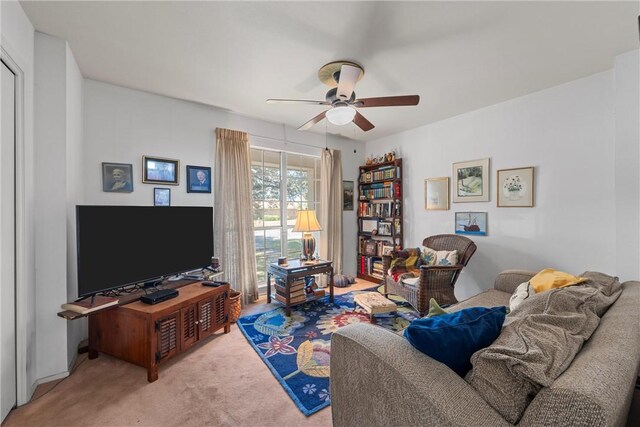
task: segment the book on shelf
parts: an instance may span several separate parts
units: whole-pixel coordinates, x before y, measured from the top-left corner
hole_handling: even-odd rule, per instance
[[[62,310],[67,310],[72,311],[79,314],[86,314],[112,306],[119,304],[117,298],[96,295],[94,299],[92,297],[88,297],[79,301],[62,304],[61,307]]]

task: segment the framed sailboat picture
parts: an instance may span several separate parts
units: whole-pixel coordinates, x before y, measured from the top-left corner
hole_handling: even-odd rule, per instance
[[[487,236],[487,212],[455,212],[455,234],[476,235],[483,236]]]

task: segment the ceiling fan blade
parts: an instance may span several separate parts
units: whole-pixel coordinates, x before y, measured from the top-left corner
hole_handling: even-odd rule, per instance
[[[340,71],[340,75],[338,83],[337,91],[337,95],[339,99],[346,100],[350,99],[354,89],[356,83],[362,71],[360,68],[352,66],[353,65],[343,64]]]
[[[368,120],[362,115],[358,112],[356,110],[356,113],[353,119],[353,122],[365,132],[366,132],[374,128],[375,126]]]
[[[285,99],[268,99],[267,98],[266,103],[272,104],[276,103],[297,104],[323,105],[329,105],[331,104],[326,101],[305,100]]]
[[[326,111],[323,111],[323,112],[314,117],[310,120],[298,128],[298,130],[306,130],[310,128],[317,123],[324,119]]]
[[[413,106],[418,105],[420,99],[419,95],[409,95],[405,96],[396,96],[386,97],[368,98],[356,99],[353,104],[355,106],[359,108],[376,107],[399,106]]]

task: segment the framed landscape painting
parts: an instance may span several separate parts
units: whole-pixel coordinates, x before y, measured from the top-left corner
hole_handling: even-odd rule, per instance
[[[347,210],[351,211],[354,210],[354,181],[343,181],[343,210]]]
[[[454,182],[453,189],[453,202],[484,202],[489,201],[489,158],[455,163],[453,163],[453,178]]]
[[[475,235],[486,236],[487,234],[487,212],[455,212],[455,234]]]
[[[449,177],[442,177],[440,178],[429,178],[425,179],[425,210],[449,210]]]
[[[179,160],[145,156],[143,156],[143,183],[155,183],[171,185],[179,185]]]
[[[497,171],[497,207],[533,207],[534,187],[534,167],[524,167],[520,168],[505,169]]]

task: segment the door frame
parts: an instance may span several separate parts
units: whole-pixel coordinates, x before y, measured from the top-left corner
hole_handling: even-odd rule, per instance
[[[27,370],[29,354],[29,320],[33,305],[29,306],[29,267],[28,263],[29,235],[28,225],[31,211],[28,205],[28,198],[26,192],[27,168],[25,144],[25,76],[23,70],[5,49],[4,39],[0,51],[0,60],[15,74],[15,150],[14,154],[15,230],[15,284],[16,318],[15,322],[16,334],[16,391],[17,405],[23,405],[29,401],[35,390],[36,383],[29,385],[28,380]]]

